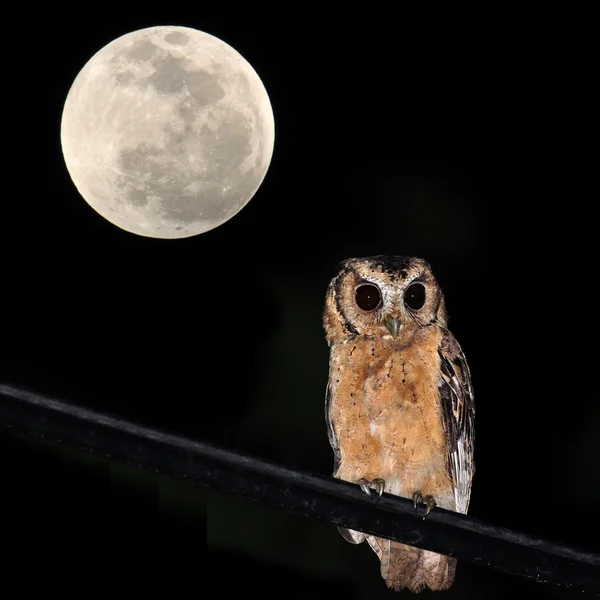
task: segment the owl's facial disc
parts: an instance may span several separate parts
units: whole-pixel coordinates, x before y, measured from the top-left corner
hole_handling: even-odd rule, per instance
[[[431,325],[446,327],[447,321],[444,297],[428,263],[416,257],[388,256],[376,256],[344,260],[337,275],[331,280],[328,290],[324,321],[328,343],[332,344],[339,340],[353,339],[357,336],[381,338],[394,346],[411,339],[414,333],[423,327]]]

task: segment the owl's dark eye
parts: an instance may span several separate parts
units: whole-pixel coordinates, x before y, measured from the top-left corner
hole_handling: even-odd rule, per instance
[[[422,284],[416,283],[408,287],[405,293],[404,298],[404,302],[410,309],[415,310],[419,310],[424,306],[426,298],[425,288]]]
[[[365,311],[372,311],[379,307],[381,303],[381,294],[379,289],[375,285],[369,284],[365,284],[357,287],[355,294],[355,300],[358,307]]]

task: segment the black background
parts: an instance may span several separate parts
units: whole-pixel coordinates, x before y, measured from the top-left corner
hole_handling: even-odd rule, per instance
[[[9,97],[15,118],[5,117],[16,142],[10,148],[2,215],[3,267],[0,377],[155,425],[251,452],[296,467],[327,474],[333,466],[322,413],[329,358],[320,322],[325,289],[340,259],[373,254],[416,254],[430,261],[446,293],[451,328],[469,359],[477,399],[477,464],[470,513],[484,520],[598,551],[594,531],[600,531],[600,492],[595,327],[593,188],[585,190],[585,162],[577,154],[588,145],[589,101],[579,85],[590,75],[573,45],[585,16],[529,10],[526,4],[379,9],[306,4],[212,9],[190,3],[174,10],[107,6],[97,15],[90,7],[24,15],[14,30]],[[346,544],[335,528],[4,431],[0,440],[4,514],[15,533],[1,543],[10,550],[4,572],[25,588],[70,592],[127,586],[142,593],[156,589],[261,593],[268,596],[377,598],[388,594],[371,550]],[[267,177],[251,202],[227,224],[194,238],[173,241],[142,238],[116,228],[93,211],[78,194],[64,165],[60,145],[60,117],[68,89],[87,59],[113,39],[137,28],[169,24],[195,27],[230,43],[254,66],[270,95],[276,122],[275,150]],[[538,597],[566,597],[573,594],[461,563],[449,597],[499,597],[519,591]]]

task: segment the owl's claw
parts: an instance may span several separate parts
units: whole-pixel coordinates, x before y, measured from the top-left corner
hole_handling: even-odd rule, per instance
[[[378,498],[381,498],[385,488],[385,480],[381,478],[377,478],[372,480],[372,485],[374,485],[376,490],[378,494]]]
[[[435,500],[432,496],[428,496],[425,500],[426,506],[426,510],[422,520],[424,520],[430,512],[431,510],[437,506],[437,504]]]
[[[413,494],[412,498],[415,509],[416,512],[418,503],[425,503],[426,507],[425,513],[423,517],[423,521],[427,517],[431,510],[437,506],[435,499],[431,496],[423,497],[419,491],[417,491]]]
[[[370,483],[367,479],[363,478],[362,478],[357,482],[363,492],[365,492],[370,498],[371,496]]]
[[[370,498],[373,498],[371,491],[371,486],[377,491],[377,497],[373,499],[377,502],[381,497],[385,488],[385,480],[378,478],[374,479],[370,481],[364,478],[362,478],[357,482],[360,487]]]
[[[416,512],[417,509],[417,505],[422,502],[423,502],[423,498],[420,492],[417,491],[413,494],[412,498],[414,506]]]

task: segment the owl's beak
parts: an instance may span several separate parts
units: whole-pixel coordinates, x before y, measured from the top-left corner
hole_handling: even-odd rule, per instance
[[[386,326],[389,331],[394,338],[396,338],[399,330],[400,324],[399,320],[395,317],[391,317],[393,318],[389,318],[386,322]]]

